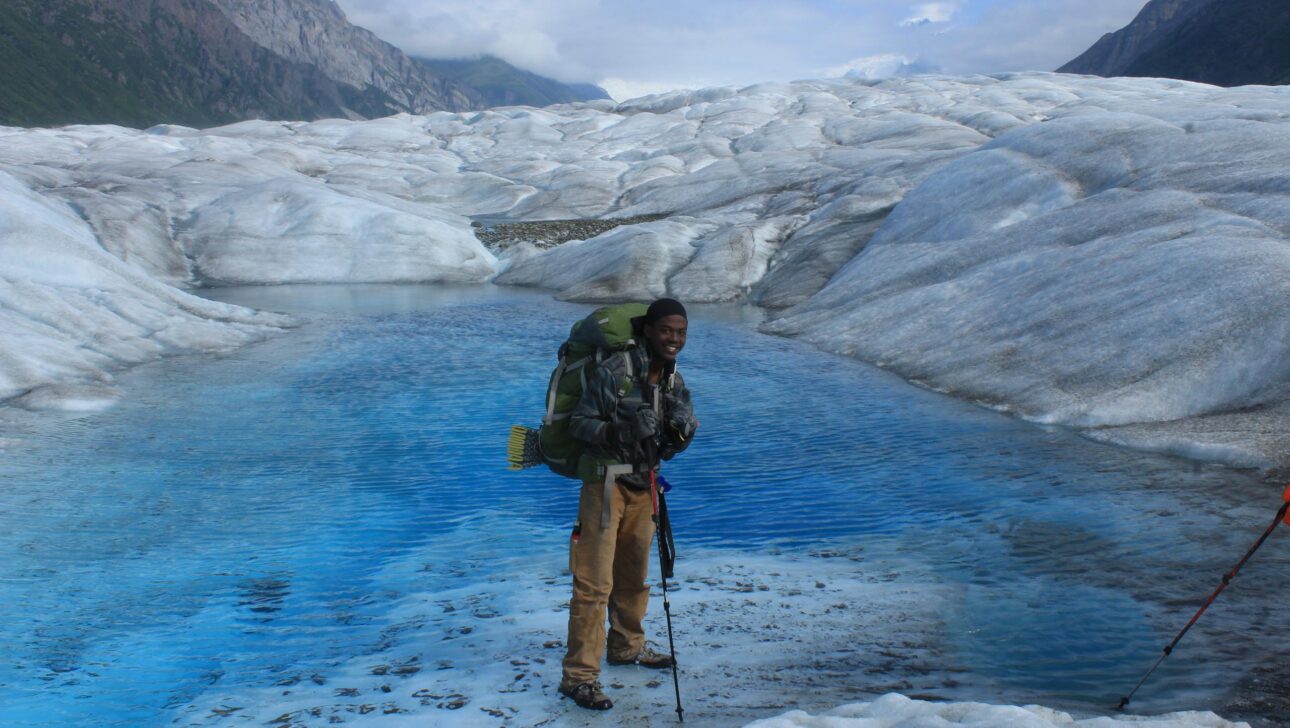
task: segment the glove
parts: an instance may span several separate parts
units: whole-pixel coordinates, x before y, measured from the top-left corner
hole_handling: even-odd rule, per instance
[[[632,420],[623,424],[623,435],[628,441],[636,442],[653,436],[659,432],[660,421],[657,413],[652,408],[642,407],[636,411]]]
[[[683,389],[677,394],[664,394],[663,399],[664,407],[667,414],[667,423],[669,427],[682,442],[692,437],[699,423],[694,415],[688,389]]]
[[[628,445],[655,435],[659,429],[659,419],[657,413],[651,408],[642,407],[638,409],[632,418],[625,421],[607,423],[605,430],[606,442],[613,445]]]

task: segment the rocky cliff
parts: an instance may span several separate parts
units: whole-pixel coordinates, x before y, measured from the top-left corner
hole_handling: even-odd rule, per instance
[[[436,110],[464,110],[486,106],[480,93],[437,76],[392,45],[381,40],[368,30],[350,24],[341,9],[331,0],[209,0],[254,42],[289,60],[313,65],[333,80],[358,89],[374,88],[392,98],[402,111],[421,113]]]
[[[0,124],[38,126],[77,122],[110,123],[140,127],[166,122],[205,127],[249,118],[367,117],[391,113],[392,100],[331,79],[315,66],[286,59],[256,44],[206,0],[8,0],[0,5],[0,62],[7,71],[0,75]]]
[[[1130,25],[1101,39],[1087,51],[1058,70],[1064,72],[1100,75],[1178,78],[1224,86],[1255,84],[1270,85],[1290,83],[1290,4],[1282,0],[1151,0]]]
[[[1129,25],[1117,31],[1103,35],[1098,41],[1081,55],[1059,68],[1058,72],[1106,76],[1121,76],[1140,55],[1154,47],[1161,39],[1181,25],[1186,20],[1217,0],[1150,0]]]
[[[476,73],[478,61],[453,68],[489,85],[483,89],[441,73],[347,21],[342,11],[330,0],[4,0],[0,10],[0,126],[51,126],[75,123],[110,123],[140,128],[168,122],[200,128],[248,119],[374,118],[404,112],[458,111],[512,103],[540,105],[577,99],[579,91],[496,61],[487,73]],[[497,74],[496,63],[509,72]]]

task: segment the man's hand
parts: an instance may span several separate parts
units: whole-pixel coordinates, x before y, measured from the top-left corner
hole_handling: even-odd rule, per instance
[[[641,441],[658,433],[660,421],[657,413],[652,408],[642,407],[636,411],[633,420],[629,423],[625,423],[626,427],[624,433],[631,441]]]
[[[682,442],[692,437],[699,424],[694,415],[688,389],[682,389],[678,395],[667,394],[663,396],[664,407],[667,414],[667,422],[669,426]]]
[[[631,444],[655,435],[659,428],[659,418],[657,414],[652,408],[643,407],[638,409],[632,419],[620,422],[609,423],[606,427],[606,439],[608,443],[622,445]]]

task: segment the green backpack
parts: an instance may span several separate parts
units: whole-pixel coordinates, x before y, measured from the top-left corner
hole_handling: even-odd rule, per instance
[[[632,320],[645,316],[646,304],[629,303],[598,308],[585,318],[573,324],[568,338],[559,349],[559,361],[552,373],[547,391],[545,416],[539,430],[519,426],[512,427],[509,448],[510,469],[517,470],[546,463],[552,471],[566,477],[577,478],[578,464],[585,445],[570,434],[568,418],[580,400],[589,373],[609,356],[623,355],[627,363],[625,379],[619,386],[620,397],[632,391],[634,372],[627,352],[637,344]]]

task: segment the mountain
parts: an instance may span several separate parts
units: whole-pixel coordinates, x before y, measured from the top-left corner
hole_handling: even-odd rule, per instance
[[[582,100],[612,99],[608,92],[597,84],[586,82],[581,83],[571,83],[565,84]]]
[[[0,123],[27,126],[87,122],[147,126],[163,121],[205,127],[248,118],[317,118],[331,116],[369,116],[386,113],[392,102],[381,94],[335,82],[314,66],[285,59],[252,42],[215,7],[204,0],[10,0],[0,4],[0,62],[7,71],[0,75]]]
[[[466,110],[484,105],[482,98],[471,90],[435,76],[432,72],[368,30],[350,24],[342,11],[332,0],[207,0],[227,15],[231,22],[257,44],[288,60],[312,65],[337,82],[359,89],[372,88],[394,100],[398,111],[421,113],[437,110]]]
[[[49,126],[77,123],[110,123],[140,128],[168,122],[203,128],[248,119],[374,118],[402,112],[461,111],[514,102],[538,105],[595,97],[490,58],[444,66],[483,85],[479,90],[435,71],[432,63],[415,60],[365,29],[352,25],[332,0],[4,0],[0,10],[0,125]]]
[[[1129,25],[1117,31],[1103,35],[1097,42],[1082,54],[1057,70],[1059,72],[1106,76],[1117,76],[1124,75],[1129,66],[1146,50],[1154,47],[1161,38],[1174,30],[1184,21],[1206,6],[1212,4],[1218,0],[1154,0],[1148,2]]]
[[[474,59],[415,59],[440,77],[452,80],[469,87],[481,94],[489,106],[523,105],[536,106],[611,98],[603,89],[593,84],[565,84],[518,68],[497,57],[485,55]]]
[[[1290,83],[1290,4],[1282,0],[1151,0],[1128,26],[1114,33],[1108,33],[1084,53],[1057,70],[1061,72],[1098,75],[1178,78],[1224,86]]]

